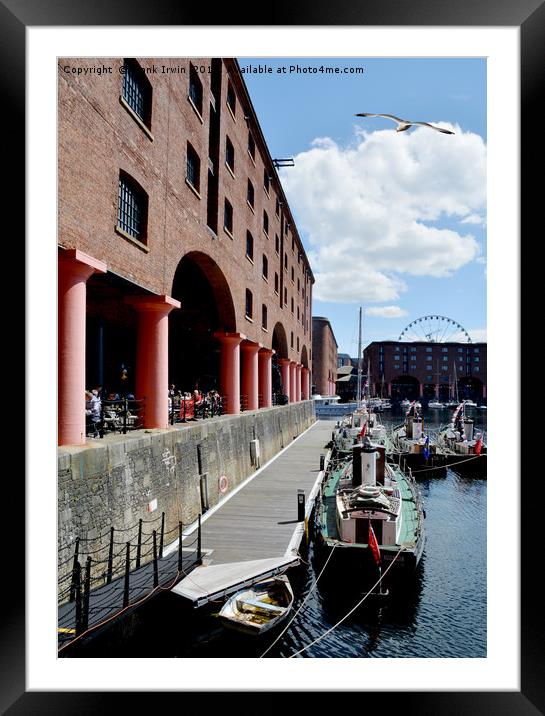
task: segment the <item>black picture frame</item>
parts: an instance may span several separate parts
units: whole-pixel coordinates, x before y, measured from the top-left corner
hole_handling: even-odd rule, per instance
[[[402,2],[398,0],[315,2],[278,2],[269,8],[270,15],[260,21],[242,5],[214,6],[214,11],[177,0],[111,0],[107,3],[76,0],[0,0],[0,83],[3,102],[4,148],[4,168],[9,167],[9,181],[4,191],[5,205],[23,215],[25,188],[24,166],[25,128],[25,28],[31,26],[106,25],[296,25],[421,26],[508,26],[520,28],[521,75],[521,236],[529,246],[531,226],[540,227],[537,214],[543,203],[540,180],[530,179],[530,168],[536,168],[537,157],[544,155],[538,108],[545,83],[545,0],[464,0],[456,3],[446,0]],[[387,710],[440,716],[451,714],[545,714],[545,642],[540,591],[537,579],[542,562],[538,528],[543,521],[537,513],[534,518],[522,520],[521,551],[520,692],[435,692],[432,684],[427,692],[387,693]],[[128,693],[25,691],[25,620],[24,565],[21,559],[23,530],[21,524],[25,501],[23,476],[11,470],[9,483],[11,509],[5,511],[14,523],[6,527],[7,540],[4,555],[4,577],[0,645],[0,710],[11,714],[60,713],[96,714],[99,708],[128,708]],[[521,244],[521,264],[524,268],[524,285],[539,285],[536,262],[525,262]],[[521,506],[536,504],[534,480],[521,480]],[[361,706],[384,708],[384,693],[374,692],[359,695]],[[20,255],[14,259],[24,266],[23,240],[9,242]],[[139,708],[152,703],[145,694],[137,694]],[[513,480],[519,479],[531,469],[529,462]],[[506,540],[509,536],[509,526],[506,520]]]

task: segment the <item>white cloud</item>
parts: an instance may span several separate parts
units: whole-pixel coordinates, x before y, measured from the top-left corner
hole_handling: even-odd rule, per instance
[[[461,219],[461,224],[466,224],[483,225],[487,222],[484,217],[477,214],[471,214]]]
[[[300,227],[308,234],[310,259],[316,276],[314,295],[318,300],[344,302],[396,300],[406,288],[402,274],[443,277],[450,275],[479,255],[479,245],[473,236],[441,227],[441,218],[452,217],[470,224],[484,211],[486,196],[486,148],[481,136],[454,128],[456,134],[448,136],[422,128],[399,134],[390,130],[372,132],[356,131],[354,144],[343,148],[329,138],[316,139],[311,148],[295,157],[295,166],[282,172],[282,182],[290,202],[295,209]]]
[[[391,305],[389,306],[382,306],[366,308],[364,313],[367,315],[380,317],[385,318],[397,318],[407,316],[408,312],[398,306]]]

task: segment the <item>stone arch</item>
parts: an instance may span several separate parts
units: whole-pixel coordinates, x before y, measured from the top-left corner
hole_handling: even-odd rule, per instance
[[[458,379],[458,392],[460,400],[469,399],[476,401],[482,401],[483,397],[483,382],[474,376],[468,376]]]
[[[275,354],[276,358],[289,358],[288,349],[288,343],[286,331],[281,323],[277,322],[274,327],[272,337],[272,349],[275,350]]]
[[[308,369],[309,367],[308,362],[308,358],[306,346],[303,346],[301,352],[301,356],[300,361],[303,366],[304,367]]]
[[[219,376],[220,346],[214,335],[215,331],[236,332],[236,315],[232,295],[227,281],[223,273],[215,261],[203,252],[193,251],[184,255],[178,264],[173,279],[171,296],[181,302],[181,308],[169,314],[169,384],[173,382],[178,389],[191,391],[196,387],[203,391],[219,388]]]

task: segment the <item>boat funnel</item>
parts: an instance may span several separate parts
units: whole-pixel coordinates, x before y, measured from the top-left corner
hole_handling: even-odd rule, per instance
[[[376,447],[371,444],[368,438],[365,438],[363,444],[358,444],[353,447],[353,472],[352,483],[354,487],[361,485],[376,485],[376,473],[377,451]]]
[[[464,433],[467,441],[473,440],[474,430],[474,421],[469,418],[464,418],[463,424],[464,426]]]

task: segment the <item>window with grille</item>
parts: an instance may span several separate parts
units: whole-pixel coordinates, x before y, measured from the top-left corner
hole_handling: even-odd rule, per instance
[[[233,173],[235,168],[234,165],[234,157],[235,159],[234,147],[229,137],[226,137],[226,163]]]
[[[118,191],[118,227],[127,234],[145,243],[147,235],[147,217],[148,199],[147,195],[141,187],[132,179],[124,173],[120,173]]]
[[[225,198],[224,213],[224,227],[228,232],[232,234],[233,228],[233,208],[229,201]]]
[[[248,231],[247,230],[246,239],[246,256],[252,260],[253,260],[253,252],[254,242],[252,234]]]
[[[246,289],[246,304],[245,308],[246,316],[252,319],[253,299],[252,292],[248,289]]]
[[[151,128],[151,104],[152,92],[150,83],[140,65],[134,59],[124,59],[124,68],[122,94],[123,98],[128,105],[147,127]]]
[[[200,160],[198,155],[189,142],[188,141],[187,147],[186,176],[187,180],[198,193],[200,189]]]
[[[203,87],[197,71],[194,66],[190,63],[189,92],[189,96],[193,104],[200,115],[202,115],[203,99]]]

